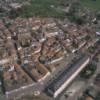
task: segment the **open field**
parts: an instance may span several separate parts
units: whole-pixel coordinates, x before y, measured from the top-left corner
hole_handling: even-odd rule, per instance
[[[15,13],[15,11],[9,15],[13,16],[13,14],[16,18],[16,16],[27,17],[35,16],[40,17],[49,17],[62,18],[66,17],[66,15],[63,11],[59,10],[57,10],[57,7],[62,6],[66,6],[68,3],[68,1],[69,1],[69,4],[73,1],[75,0],[37,0],[32,0],[30,5],[24,6],[19,11]],[[95,11],[96,10],[100,10],[100,0],[80,0],[82,5],[87,7]]]
[[[65,5],[66,1],[69,1],[67,0],[32,0],[31,4],[28,6],[24,6],[22,10],[20,15],[23,17],[24,15],[25,17],[32,16],[38,16],[41,17],[39,16],[44,17],[46,16],[47,17],[63,17],[64,15],[64,13],[56,10],[56,7],[59,6],[59,5],[64,3]]]
[[[96,11],[100,11],[100,0],[81,0],[82,4],[86,6],[92,10]]]

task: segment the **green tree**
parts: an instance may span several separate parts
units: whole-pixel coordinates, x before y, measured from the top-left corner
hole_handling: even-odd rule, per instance
[[[78,16],[74,15],[70,15],[72,16],[68,16],[68,17],[70,21],[75,23],[79,25],[81,25],[85,23],[85,19],[84,21],[83,17]]]
[[[83,70],[80,74],[81,77],[87,79],[91,77],[95,72],[97,67],[95,66],[97,65],[90,63],[92,64],[86,65],[88,66],[84,69]]]
[[[100,100],[100,91],[99,91],[96,96],[94,100]]]

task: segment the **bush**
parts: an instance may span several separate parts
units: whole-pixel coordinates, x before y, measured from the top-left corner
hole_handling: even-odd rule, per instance
[[[85,23],[85,21],[82,17],[73,15],[72,16],[68,16],[68,17],[70,21],[75,23],[79,25],[81,25]]]
[[[81,77],[87,79],[89,78],[95,73],[96,69],[96,65],[94,64],[91,64],[87,65],[87,66],[80,74]]]

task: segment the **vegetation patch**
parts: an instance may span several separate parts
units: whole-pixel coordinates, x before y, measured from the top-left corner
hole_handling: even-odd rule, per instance
[[[68,0],[32,0],[30,5],[27,5],[23,6],[20,10],[19,8],[17,12],[16,10],[16,14],[15,11],[13,11],[9,14],[12,16],[13,14],[13,17],[19,16],[24,17],[38,16],[41,17],[55,17],[59,18],[60,16],[60,18],[65,16],[65,13],[61,11],[57,11],[56,8],[56,7],[61,5],[62,4],[66,3]]]
[[[100,0],[81,0],[81,3],[87,7],[94,11],[99,11],[100,9]]]

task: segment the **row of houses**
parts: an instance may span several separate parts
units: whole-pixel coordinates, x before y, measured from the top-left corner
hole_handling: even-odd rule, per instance
[[[83,46],[88,41],[84,40],[84,37],[88,35],[91,32],[89,31],[85,31],[87,30],[86,27],[82,28],[83,27],[77,28],[74,24],[68,23],[64,21],[65,22],[60,23],[60,27],[57,23],[54,18],[36,18],[32,17],[34,18],[23,19],[25,18],[17,18],[13,20],[11,20],[7,18],[5,18],[4,22],[9,21],[10,25],[9,28],[5,27],[5,25],[1,19],[0,22],[0,67],[2,70],[3,74],[5,91],[8,92],[12,90],[12,91],[18,88],[28,85],[32,84],[35,80],[35,82],[40,82],[46,78],[50,74],[52,70],[57,68],[53,65],[54,63],[59,62],[63,60],[65,55],[69,55],[69,53],[74,53],[75,50],[77,50]],[[77,32],[73,30],[77,29]],[[67,26],[68,27],[63,27],[63,26]],[[50,66],[52,65],[53,67]]]

